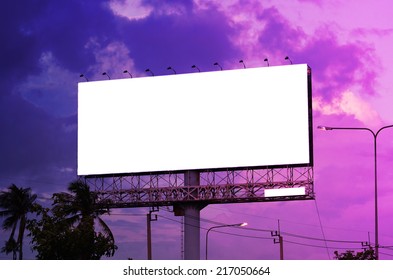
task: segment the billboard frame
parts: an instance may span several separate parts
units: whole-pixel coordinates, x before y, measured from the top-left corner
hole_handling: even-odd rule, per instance
[[[112,173],[84,175],[78,175],[80,176],[88,178],[122,177],[132,175],[138,175],[142,176],[151,175],[176,174],[176,173],[180,174],[187,171],[210,172],[220,172],[230,170],[237,171],[241,170],[254,169],[260,169],[269,168],[273,169],[278,168],[285,168],[308,167],[312,167],[314,163],[313,154],[313,132],[312,109],[312,72],[310,66],[307,65],[307,84],[308,118],[308,147],[309,163],[301,164],[294,164],[272,165],[255,165],[236,167],[205,168],[188,169],[170,170],[151,171],[143,172],[130,172]]]

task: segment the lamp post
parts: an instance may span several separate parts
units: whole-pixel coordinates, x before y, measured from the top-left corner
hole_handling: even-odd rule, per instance
[[[379,257],[379,243],[378,236],[379,238],[378,229],[378,190],[377,167],[377,138],[380,132],[385,129],[393,127],[393,125],[389,125],[381,128],[376,132],[368,128],[360,127],[334,127],[318,126],[318,129],[329,131],[332,130],[361,130],[368,131],[373,135],[374,143],[374,194],[375,214],[375,256],[378,261]]]
[[[228,224],[224,225],[214,226],[208,229],[206,233],[206,239],[205,258],[207,261],[208,257],[208,236],[210,231],[214,229],[226,227],[242,227],[247,225],[247,223],[245,222],[241,223],[235,224]]]

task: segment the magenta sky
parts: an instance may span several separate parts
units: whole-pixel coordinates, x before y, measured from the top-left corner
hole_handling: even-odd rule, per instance
[[[14,183],[19,186],[30,187],[45,201],[54,192],[64,191],[68,183],[76,177],[76,98],[79,76],[82,72],[91,80],[105,79],[100,73],[107,71],[112,78],[126,78],[122,72],[125,68],[136,77],[146,75],[145,69],[149,68],[157,75],[171,74],[165,69],[170,65],[179,73],[192,72],[191,65],[196,64],[203,71],[217,70],[213,63],[218,61],[224,69],[240,68],[239,59],[243,59],[247,67],[265,66],[264,58],[268,58],[271,65],[286,65],[284,57],[288,55],[294,63],[308,63],[313,70],[315,181],[316,201],[230,205],[210,205],[202,211],[201,245],[205,242],[205,229],[214,225],[209,222],[232,223],[247,221],[251,229],[276,230],[278,219],[284,233],[285,259],[330,259],[337,248],[362,248],[360,243],[339,243],[318,241],[314,238],[345,241],[374,241],[373,147],[371,133],[359,131],[321,131],[316,129],[317,125],[367,127],[377,130],[381,126],[393,124],[392,96],[393,56],[391,51],[393,33],[390,1],[326,1],[322,0],[274,1],[230,1],[192,0],[182,1],[103,0],[99,1],[42,1],[38,4],[24,1],[13,1],[0,11],[1,21],[0,30],[5,43],[0,44],[2,67],[0,78],[0,128],[2,132],[0,150],[0,189]],[[270,232],[232,229],[225,232],[255,237],[233,236],[212,232],[209,239],[209,256],[220,259],[279,259],[279,246],[271,241]],[[393,170],[393,129],[383,131],[378,138],[380,246],[393,246],[393,206]],[[120,248],[115,255],[115,259],[146,259],[145,209],[113,210],[114,215],[105,218],[112,228]],[[158,221],[153,223],[153,259],[180,259],[180,219],[164,209],[160,209]],[[393,259],[393,251],[389,248],[380,249],[380,259]],[[0,231],[1,245],[9,233]],[[0,259],[9,258],[0,254]]]

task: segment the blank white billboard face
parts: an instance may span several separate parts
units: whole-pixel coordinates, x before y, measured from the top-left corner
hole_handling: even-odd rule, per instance
[[[186,170],[310,164],[312,158],[310,132],[309,99],[306,64],[284,66],[210,72],[79,83],[78,92],[78,175],[95,175]]]

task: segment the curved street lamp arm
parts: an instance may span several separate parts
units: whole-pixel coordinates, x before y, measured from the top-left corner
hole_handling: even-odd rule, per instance
[[[379,129],[375,134],[376,137],[382,130],[393,127],[393,125],[388,125],[386,126],[385,126]]]

